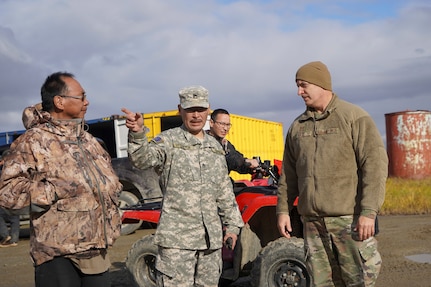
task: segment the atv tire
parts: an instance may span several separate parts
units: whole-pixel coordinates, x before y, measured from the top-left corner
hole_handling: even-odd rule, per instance
[[[119,198],[120,206],[120,213],[122,212],[121,208],[125,208],[136,204],[139,202],[139,199],[132,193],[128,191],[123,190],[120,194]],[[126,235],[134,233],[137,229],[139,229],[142,223],[142,220],[136,223],[123,223],[121,227],[121,235]]]
[[[304,254],[304,244],[303,239],[294,237],[288,238],[282,237],[271,242],[259,252],[259,254],[253,264],[251,275],[251,282],[252,286],[261,287],[275,287],[288,286],[307,287],[311,286],[311,280],[306,268]]]
[[[141,287],[156,287],[156,272],[155,265],[158,248],[154,243],[154,235],[147,235],[142,238],[134,243],[128,253],[126,260],[126,266],[129,271],[131,275],[133,280],[134,286]]]

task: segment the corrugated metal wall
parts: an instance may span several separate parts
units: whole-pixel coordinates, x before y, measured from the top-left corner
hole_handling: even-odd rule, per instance
[[[389,176],[396,177],[414,179],[421,179],[431,177],[431,111],[404,111],[387,114],[385,114],[388,158],[389,156]]]
[[[232,114],[231,115],[231,120],[232,126],[227,138],[235,147],[239,151],[245,155],[248,159],[258,155],[262,161],[269,160],[274,164],[274,159],[281,160],[283,156],[284,142],[283,128],[281,123],[268,121]],[[241,175],[235,172],[231,172],[231,177],[235,179],[248,179],[251,177],[247,175]]]
[[[158,112],[148,113],[144,113],[144,124],[148,129],[149,127],[150,131],[147,135],[149,140],[153,138],[162,131],[173,127],[180,126],[182,122],[182,121],[177,110],[170,110],[172,111]],[[177,122],[170,125],[168,125],[164,126],[165,119],[169,119],[168,118],[172,119],[172,121]]]

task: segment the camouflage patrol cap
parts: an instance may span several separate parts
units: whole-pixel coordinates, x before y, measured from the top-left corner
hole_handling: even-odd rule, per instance
[[[208,108],[209,106],[209,99],[208,101],[209,94],[208,90],[201,86],[190,86],[184,88],[179,91],[180,103],[180,104],[183,109],[187,109],[193,107],[201,107]]]

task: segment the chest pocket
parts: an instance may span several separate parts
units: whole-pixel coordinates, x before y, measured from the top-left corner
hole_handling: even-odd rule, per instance
[[[201,156],[202,151],[201,146],[197,145],[193,146],[184,146],[178,145],[174,147],[171,161],[170,178],[173,176],[181,181],[200,181],[201,177],[201,170],[200,163],[202,155]]]

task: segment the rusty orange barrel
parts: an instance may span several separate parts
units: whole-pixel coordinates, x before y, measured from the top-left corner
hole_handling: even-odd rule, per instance
[[[389,176],[412,179],[421,179],[431,177],[431,111],[407,111],[385,114],[386,128],[387,149],[389,160]]]

